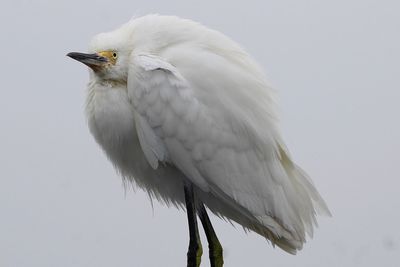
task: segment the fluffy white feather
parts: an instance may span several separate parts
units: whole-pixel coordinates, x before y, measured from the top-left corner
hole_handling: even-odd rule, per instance
[[[306,232],[311,236],[317,211],[329,214],[328,208],[304,172],[292,162],[278,131],[273,92],[257,64],[235,43],[223,35],[191,21],[167,16],[149,15],[131,21],[115,31],[98,35],[92,41],[91,48],[92,52],[107,51],[117,51],[119,56],[115,66],[106,73],[99,75],[92,74],[90,83],[87,110],[90,130],[122,175],[148,191],[151,196],[179,206],[183,203],[183,183],[188,180],[195,185],[198,197],[216,214],[234,221],[264,236],[285,250],[292,253],[301,248],[306,239]]]

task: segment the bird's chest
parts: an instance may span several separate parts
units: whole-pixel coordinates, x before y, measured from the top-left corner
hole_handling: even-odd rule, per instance
[[[92,133],[100,143],[107,142],[115,143],[114,142],[122,141],[135,132],[135,125],[133,108],[130,103],[128,98],[126,89],[120,88],[103,88],[99,87],[89,92],[87,106],[87,114],[89,122],[89,126]]]
[[[102,90],[89,88],[89,91],[86,111],[90,130],[96,140],[119,171],[124,177],[135,181],[139,186],[148,190],[167,200],[175,203],[183,201],[182,188],[181,189],[183,176],[177,169],[168,165],[160,165],[157,169],[153,169],[148,162],[142,150],[137,134],[134,117],[134,110],[127,96],[126,89],[122,89]]]
[[[107,154],[110,159],[121,169],[126,169],[128,165],[132,162],[134,157],[138,158],[142,152],[139,143],[135,126],[134,113],[133,108],[127,96],[126,88],[108,88],[97,87],[93,88],[89,88],[88,98],[86,111],[90,130],[96,140]]]

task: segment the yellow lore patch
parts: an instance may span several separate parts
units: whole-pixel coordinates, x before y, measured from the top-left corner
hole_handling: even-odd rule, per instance
[[[113,65],[115,65],[117,58],[117,53],[114,51],[100,51],[102,52],[98,52],[97,54],[108,59],[108,62]]]

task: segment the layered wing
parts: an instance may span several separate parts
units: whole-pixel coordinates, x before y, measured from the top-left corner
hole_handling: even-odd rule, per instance
[[[160,162],[174,165],[181,170],[190,181],[205,192],[209,192],[247,216],[251,216],[254,221],[266,227],[276,236],[291,240],[294,248],[299,249],[305,240],[305,231],[312,235],[312,229],[315,222],[315,209],[319,208],[327,211],[325,204],[311,183],[298,167],[292,163],[277,133],[272,112],[265,107],[270,100],[262,81],[249,76],[246,72],[241,73],[239,69],[229,69],[223,73],[217,73],[222,66],[213,66],[212,59],[208,68],[185,65],[185,62],[174,62],[180,66],[175,66],[161,58],[149,55],[134,55],[131,60],[128,78],[128,93],[134,109],[139,140],[146,158],[153,168],[157,168]],[[242,87],[242,84],[257,87],[252,89]],[[226,64],[225,68],[233,68],[234,64]]]

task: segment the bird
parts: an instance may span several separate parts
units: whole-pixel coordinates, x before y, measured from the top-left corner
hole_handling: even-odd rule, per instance
[[[330,215],[330,211],[308,175],[293,160],[280,133],[275,91],[269,83],[263,70],[249,54],[238,44],[225,35],[191,20],[172,16],[151,14],[131,19],[112,31],[101,33],[92,38],[87,52],[69,52],[67,56],[89,66],[89,81],[87,89],[86,115],[90,131],[124,181],[135,184],[161,203],[186,210],[189,230],[189,242],[187,254],[187,267],[200,266],[203,251],[199,234],[197,218],[201,221],[209,246],[209,259],[212,266],[223,266],[223,249],[210,220],[207,211],[265,237],[267,241],[293,255],[302,248],[307,236],[312,237],[317,215]]]

